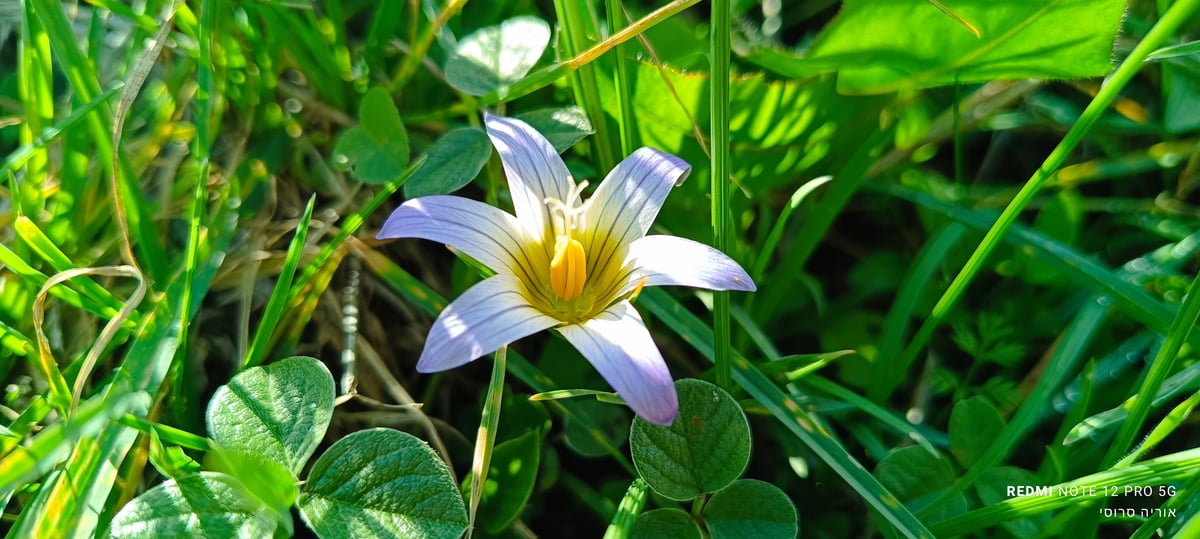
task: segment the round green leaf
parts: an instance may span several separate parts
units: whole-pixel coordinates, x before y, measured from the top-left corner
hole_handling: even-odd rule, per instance
[[[714,539],[794,539],[798,534],[798,514],[792,502],[783,491],[773,485],[762,481],[745,479],[734,482],[726,488],[714,494],[704,509],[705,520],[710,536]]]
[[[1031,471],[1009,466],[1000,466],[984,471],[973,485],[975,491],[985,507],[995,505],[1009,498],[1008,492],[1011,487],[1017,485],[1040,485],[1039,479]],[[1038,535],[1041,530],[1046,530],[1050,523],[1051,517],[1050,512],[1034,513],[1024,518],[1014,518],[1001,523],[1002,527],[1015,537],[1033,537]],[[1186,537],[1186,535],[1173,535],[1177,537]]]
[[[460,128],[445,133],[427,152],[427,159],[402,187],[407,198],[414,198],[422,196],[451,193],[468,184],[480,171],[491,155],[491,142],[483,131],[477,128]]]
[[[448,59],[445,66],[446,79],[451,86],[468,94],[480,96],[502,88],[523,78],[536,63],[548,44],[551,35],[549,24],[535,17],[523,16],[510,19],[498,25],[483,28],[461,40],[456,50]]]
[[[247,494],[233,477],[215,472],[202,472],[176,480],[169,480],[145,492],[125,505],[112,521],[111,536],[115,538],[136,538],[157,539],[171,537],[243,537],[250,538],[271,537],[276,531],[276,517],[265,505]]]
[[[882,485],[895,495],[897,499],[906,504],[924,497],[933,495],[950,486],[956,480],[956,475],[948,458],[938,454],[933,454],[923,447],[917,446],[908,446],[891,451],[877,466],[873,473]],[[951,498],[948,502],[934,509],[930,518],[934,522],[966,512],[967,504],[966,496],[960,493]]]
[[[679,413],[670,427],[655,426],[638,417],[633,421],[630,437],[632,456],[639,475],[659,494],[675,500],[688,500],[706,492],[714,492],[731,483],[744,471],[750,457],[750,435],[748,422],[740,407],[728,393],[713,384],[701,380],[688,379],[675,382],[679,400]]]
[[[426,443],[408,434],[394,430],[378,428],[356,432],[338,441],[314,463],[298,505],[305,522],[324,539],[371,537],[413,539],[458,537],[466,528],[468,521],[463,501],[445,466]]]
[[[332,415],[335,383],[327,368],[315,359],[307,357],[291,357],[266,366],[249,369],[233,377],[227,385],[218,388],[208,406],[207,423],[209,435],[219,446],[232,452],[260,455],[281,464],[294,474],[298,473],[313,453],[323,437]]]
[[[630,539],[702,539],[702,533],[699,527],[689,514],[681,510],[672,508],[654,510],[642,513],[637,518],[630,534]]]

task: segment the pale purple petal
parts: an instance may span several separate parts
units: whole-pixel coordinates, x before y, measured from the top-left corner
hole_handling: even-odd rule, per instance
[[[549,197],[566,203],[573,184],[566,166],[551,144],[537,131],[521,120],[485,114],[484,118],[487,132],[501,159],[510,189],[516,216],[529,232],[541,235],[549,222],[545,199]]]
[[[735,261],[713,247],[687,239],[668,235],[649,235],[632,242],[627,256],[634,268],[630,281],[623,293],[629,291],[645,278],[645,286],[675,285],[717,290],[755,291],[757,287],[744,269]]]
[[[417,198],[405,202],[390,215],[377,235],[378,239],[403,238],[420,238],[443,243],[470,256],[494,271],[516,273],[516,267],[524,258],[521,247],[525,234],[513,216],[499,209],[480,202],[455,196],[436,195]]]
[[[594,232],[594,244],[588,247],[589,255],[608,256],[619,249],[644,236],[649,229],[671,189],[683,181],[690,171],[690,165],[675,156],[650,148],[640,148],[615,167],[596,190],[590,200],[584,225],[586,230]]]
[[[666,364],[639,315],[628,301],[622,301],[610,307],[596,317],[581,324],[562,327],[558,330],[596,369],[634,411],[645,420],[658,425],[670,425],[679,409],[675,387]]]
[[[520,284],[515,276],[500,274],[488,278],[468,289],[441,312],[431,328],[416,369],[424,373],[437,372],[460,366],[524,337],[559,324],[558,320],[547,316],[532,306],[519,291]]]

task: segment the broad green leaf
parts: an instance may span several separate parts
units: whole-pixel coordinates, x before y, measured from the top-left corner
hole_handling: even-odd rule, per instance
[[[244,491],[233,477],[217,472],[203,472],[177,480],[169,480],[147,491],[124,506],[112,522],[111,535],[115,538],[135,538],[156,539],[164,537],[264,538],[273,536],[276,528],[276,518],[267,507]]]
[[[987,450],[1003,431],[1006,426],[1004,420],[994,406],[984,396],[976,396],[956,403],[951,413],[949,429],[950,450],[961,466],[968,468]]]
[[[595,132],[590,121],[584,111],[577,106],[541,109],[515,116],[524,121],[546,137],[558,152],[562,153],[581,140]]]
[[[359,109],[359,125],[348,129],[340,135],[333,151],[333,165],[340,170],[352,170],[355,177],[368,184],[384,184],[402,176],[409,162],[409,146],[406,132],[398,112],[387,91],[379,87],[373,87],[363,96]]]
[[[730,173],[742,187],[757,195],[774,188],[794,190],[793,182],[807,174],[817,175],[840,167],[878,126],[877,116],[886,101],[877,96],[849,97],[836,95],[834,80],[827,78],[785,81],[772,80],[760,74],[737,77],[730,81],[730,111],[737,111],[730,119],[730,142],[737,150],[737,159],[730,161]],[[673,153],[693,165],[694,170],[682,189],[688,195],[708,197],[707,185],[701,178],[707,177],[709,158],[696,139],[696,130],[689,116],[700,126],[709,125],[710,79],[705,73],[680,71],[643,62],[629,66],[631,83],[630,96],[634,112],[640,120],[636,122],[637,140],[642,144]],[[610,68],[600,64],[598,72],[603,79],[599,86],[605,113],[616,118],[620,114]],[[657,219],[667,230],[696,228],[697,215],[679,211],[663,211]],[[668,199],[668,207],[687,202],[677,188]],[[704,219],[710,214],[707,199],[700,201]]]
[[[715,493],[704,509],[705,520],[711,539],[794,539],[799,531],[797,510],[784,492],[774,485],[758,480],[742,479]]]
[[[477,128],[459,128],[446,133],[429,148],[426,161],[403,186],[405,197],[412,198],[429,195],[452,193],[468,184],[479,172],[491,156],[491,142],[483,131]]]
[[[955,473],[948,459],[932,454],[925,448],[918,446],[910,446],[894,450],[878,464],[874,472],[880,483],[896,496],[901,501],[907,504],[915,500],[936,494],[953,484],[956,477]],[[967,500],[960,492],[930,516],[930,520],[938,521],[967,511]]]
[[[447,82],[455,88],[468,94],[481,96],[506,87],[523,78],[538,61],[549,42],[551,34],[548,23],[535,17],[523,16],[510,19],[498,25],[483,28],[461,40],[453,54],[446,60],[445,71]]]
[[[324,539],[371,537],[378,538],[392,537],[407,539],[456,537],[465,530],[468,522],[464,503],[445,466],[429,446],[413,436],[394,430],[378,428],[356,432],[338,441],[315,462],[298,503],[304,521]]]
[[[666,508],[645,512],[638,516],[630,535],[630,539],[702,539],[702,533],[696,522],[685,512],[679,509],[671,508]]]
[[[715,385],[701,380],[685,379],[676,382],[679,401],[679,412],[673,423],[667,427],[653,425],[638,417],[631,426],[630,443],[635,466],[640,476],[659,494],[674,500],[689,500],[707,492],[714,492],[733,482],[744,471],[750,457],[750,438],[749,425],[742,410],[730,395]]]
[[[758,49],[747,52],[746,59],[789,77],[805,78],[824,73],[838,72],[838,91],[849,94],[874,94],[960,83],[976,83],[994,80],[1034,78],[1057,79],[1103,76],[1112,69],[1113,44],[1124,12],[1125,0],[1020,0],[1005,2],[986,0],[963,0],[945,4],[980,32],[980,38],[926,0],[847,0],[836,18],[824,30],[802,59],[776,50]]]
[[[332,415],[334,392],[333,378],[326,367],[315,359],[307,357],[291,357],[266,366],[249,369],[233,377],[227,385],[218,388],[209,404],[207,415],[208,434],[221,448],[234,452],[262,456],[284,466],[293,473],[298,473],[311,456],[323,437]]]
[[[495,446],[492,455],[488,473],[486,477],[479,513],[479,517],[487,531],[492,534],[498,534],[510,525],[525,507],[533,490],[539,469],[541,438],[539,431],[529,431],[523,435]],[[464,482],[464,492],[470,492],[470,476]]]

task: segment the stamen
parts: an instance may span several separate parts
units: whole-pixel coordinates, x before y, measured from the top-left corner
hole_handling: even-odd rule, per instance
[[[555,253],[550,265],[550,275],[551,285],[556,294],[564,300],[569,301],[581,294],[586,280],[586,256],[582,244],[577,240],[564,236],[558,236],[556,240]]]
[[[586,279],[586,253],[581,242],[571,236],[574,231],[583,226],[583,219],[590,202],[580,202],[582,193],[588,184],[585,180],[570,187],[566,202],[548,196],[544,201],[551,211],[551,219],[555,242],[554,252],[550,265],[550,277],[552,290],[563,300],[570,301],[582,293]],[[555,211],[562,217],[559,221]]]

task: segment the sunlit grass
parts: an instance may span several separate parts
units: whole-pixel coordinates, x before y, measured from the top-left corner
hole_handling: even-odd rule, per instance
[[[652,230],[712,244],[747,268],[759,289],[753,294],[644,289],[633,300],[676,379],[701,377],[726,387],[750,417],[754,449],[745,477],[774,483],[793,500],[803,536],[978,534],[1148,534],[1195,529],[1196,399],[1200,188],[1194,18],[1200,0],[1104,6],[1075,21],[1094,37],[1122,26],[1112,49],[1024,34],[1070,6],[1050,5],[1020,26],[993,28],[987,2],[913,2],[904,8],[929,39],[975,47],[923,58],[920,42],[878,67],[872,39],[843,30],[835,3],[716,2],[629,2],[190,2],[20,2],[0,7],[0,376],[0,495],[8,537],[101,536],[128,501],[166,479],[212,468],[204,419],[211,394],[238,372],[293,355],[316,356],[343,382],[324,449],[350,433],[382,425],[427,439],[460,480],[487,463],[497,445],[537,432],[538,477],[499,536],[627,536],[645,511],[674,507],[698,518],[703,504],[666,500],[640,479],[626,441],[633,414],[559,336],[535,336],[513,343],[496,373],[478,365],[428,377],[413,370],[433,316],[480,278],[480,264],[428,243],[374,239],[386,214],[404,200],[403,184],[440,156],[428,149],[454,128],[480,129],[483,110],[512,116],[570,107],[588,122],[538,125],[557,142],[574,179],[597,181],[639,146],[651,146],[688,160],[694,172],[673,191]],[[517,16],[541,17],[556,33],[536,65],[479,93],[456,87],[447,67],[465,36]],[[360,125],[363,96],[374,87],[396,106],[408,150],[386,181],[368,182],[334,150],[344,132]],[[457,194],[513,209],[496,156]],[[1005,495],[1005,486],[1148,488],[1153,494],[1075,498]],[[497,519],[485,485],[463,491],[473,519]],[[890,28],[862,2],[844,16]],[[1070,74],[1107,62],[1114,68],[1105,80]],[[1106,510],[1136,508],[1129,519]]]

